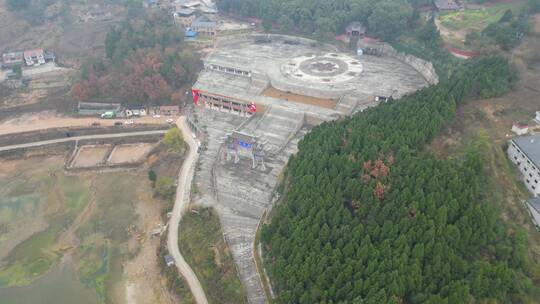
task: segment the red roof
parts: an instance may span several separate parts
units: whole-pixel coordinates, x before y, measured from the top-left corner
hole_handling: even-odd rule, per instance
[[[363,42],[368,43],[377,43],[382,42],[379,39],[371,37],[366,36],[363,38]]]
[[[518,122],[519,123],[514,123],[514,126],[520,129],[525,129],[529,127],[527,126],[529,125],[525,124]]]
[[[44,54],[44,50],[42,49],[32,49],[34,50],[30,50],[24,51],[24,57],[32,57],[41,55],[42,57]]]
[[[348,38],[346,35],[339,35],[335,37],[336,40],[344,42],[348,42],[349,39]]]
[[[445,44],[443,47],[452,53],[456,55],[462,56],[468,58],[474,57],[480,55],[480,53],[478,52],[468,51],[462,50],[455,48],[448,44]]]

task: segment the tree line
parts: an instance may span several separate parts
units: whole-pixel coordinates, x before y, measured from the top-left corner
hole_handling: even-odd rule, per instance
[[[314,129],[299,144],[299,152],[291,157],[282,186],[282,199],[272,212],[271,223],[263,226],[261,237],[266,265],[279,303],[466,303],[488,301],[503,303],[523,303],[534,288],[531,280],[525,231],[509,228],[500,218],[498,208],[487,193],[481,150],[473,149],[458,159],[438,159],[423,148],[454,116],[457,106],[466,100],[501,95],[511,87],[513,77],[507,61],[490,56],[461,65],[448,80],[404,97],[400,101],[383,104],[344,120],[326,123]]]
[[[321,36],[343,32],[347,24],[352,21],[359,21],[366,25],[370,34],[388,40],[395,38],[406,30],[414,27],[419,19],[419,8],[424,5],[431,5],[431,0],[383,0],[379,1],[361,0],[336,0],[316,1],[294,0],[220,0],[218,4],[221,10],[234,14],[239,14],[244,16],[257,17],[261,19],[266,29],[275,28],[287,32],[294,30],[308,34],[314,34]]]

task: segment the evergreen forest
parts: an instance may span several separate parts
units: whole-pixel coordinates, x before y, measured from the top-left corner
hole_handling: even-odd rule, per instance
[[[270,224],[263,226],[261,236],[265,262],[279,303],[521,303],[530,301],[534,287],[531,278],[526,233],[519,229],[512,229],[501,219],[498,203],[491,200],[480,147],[472,147],[457,158],[438,159],[425,148],[444,126],[451,122],[460,103],[501,95],[508,90],[514,80],[508,62],[498,57],[486,57],[468,61],[456,69],[452,76],[438,84],[339,121],[325,123],[306,135],[299,145],[299,152],[290,159],[281,187],[282,198],[272,212]]]

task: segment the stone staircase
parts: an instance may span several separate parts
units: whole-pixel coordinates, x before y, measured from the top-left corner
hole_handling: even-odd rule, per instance
[[[292,109],[276,105],[271,105],[259,120],[254,120],[242,127],[239,131],[249,134],[259,136],[259,142],[265,143],[265,148],[268,153],[275,154],[279,153],[304,124],[305,118],[303,113]]]
[[[269,85],[269,81],[268,77],[264,74],[255,72],[252,71],[251,81],[251,85],[249,89],[249,94],[258,95],[262,94],[262,93]]]

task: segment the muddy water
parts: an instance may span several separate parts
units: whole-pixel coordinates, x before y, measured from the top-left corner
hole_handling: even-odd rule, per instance
[[[68,262],[60,265],[44,276],[36,280],[29,286],[20,287],[0,288],[0,303],[19,304],[47,304],[51,303],[58,304],[95,304],[99,303],[98,297],[96,293],[93,289],[87,287],[78,280],[75,274],[72,264]]]

